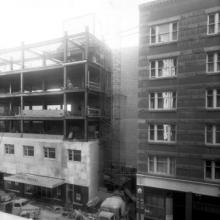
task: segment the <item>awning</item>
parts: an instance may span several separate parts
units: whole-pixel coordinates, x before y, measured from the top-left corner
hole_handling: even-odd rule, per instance
[[[47,177],[35,175],[29,174],[17,174],[13,175],[4,177],[4,180],[7,181],[11,181],[21,183],[38,186],[49,188],[54,188],[58,186],[63,184],[64,182],[64,180],[62,179]]]

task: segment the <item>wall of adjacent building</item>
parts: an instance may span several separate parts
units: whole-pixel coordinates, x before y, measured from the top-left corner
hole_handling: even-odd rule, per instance
[[[205,125],[208,123],[220,123],[220,112],[207,111],[205,108],[205,92],[207,88],[220,87],[220,74],[215,74],[211,75],[206,73],[206,54],[205,47],[215,47],[219,45],[220,39],[220,35],[211,36],[207,36],[207,15],[206,8],[219,7],[219,0],[212,0],[208,1],[198,0],[189,0],[183,1],[179,0],[173,1],[169,0],[150,6],[146,4],[140,7],[140,40],[139,63],[139,81],[138,85],[139,89],[138,115],[139,121],[139,139],[138,162],[138,170],[142,173],[147,173],[147,156],[149,153],[154,154],[160,154],[172,156],[176,158],[176,176],[181,178],[195,180],[204,181],[204,159],[217,159],[220,155],[220,149],[207,146],[205,143]],[[161,45],[149,46],[149,38],[150,28],[147,23],[176,16],[179,16],[179,37],[177,42]],[[178,59],[178,68],[177,77],[174,79],[149,80],[149,63],[146,56],[161,54],[168,54],[176,51],[179,52]],[[147,128],[149,121],[156,122],[168,122],[177,124],[177,144],[166,144],[148,143],[148,130]],[[177,111],[173,112],[148,112],[148,97],[149,91],[168,90],[166,89],[177,91]]]
[[[138,140],[137,125],[137,96],[138,74],[138,46],[130,47],[121,48],[121,92],[126,98],[124,102],[121,105],[122,112],[121,113],[121,154],[120,152],[122,162],[123,162],[128,166],[136,168],[136,164],[137,158],[136,159],[137,151]]]

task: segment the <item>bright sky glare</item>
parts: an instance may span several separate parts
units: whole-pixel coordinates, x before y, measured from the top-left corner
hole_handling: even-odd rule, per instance
[[[132,45],[137,45],[138,41],[138,0],[0,0],[0,6],[1,10],[0,17],[0,25],[1,29],[0,42],[0,48],[11,47],[20,45],[22,41],[25,43],[36,42],[62,36],[65,30],[70,34],[77,30],[75,27],[83,20],[81,19],[72,19],[75,17],[90,14],[90,16],[86,16],[87,20],[91,21],[94,16],[96,21],[91,31],[93,32],[95,26],[95,32],[101,29],[102,35],[107,43],[112,47]]]

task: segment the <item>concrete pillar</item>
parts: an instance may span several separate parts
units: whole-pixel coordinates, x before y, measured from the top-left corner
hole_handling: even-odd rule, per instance
[[[190,192],[186,192],[185,197],[185,220],[192,220],[192,193]]]
[[[23,116],[22,118],[23,114],[23,96],[21,96],[21,101],[20,106],[21,104],[20,109],[20,113],[21,117],[20,124],[20,132],[23,133]]]
[[[20,113],[21,117],[20,124],[20,132],[23,133],[23,117],[22,119],[23,113],[23,95],[21,95],[20,104]],[[22,94],[23,92],[23,72],[21,72],[20,77],[20,88]]]
[[[22,42],[21,45],[21,69],[23,70],[25,66],[24,63],[25,59],[24,48],[24,42]]]
[[[68,37],[67,32],[65,32],[64,39],[64,63],[67,63],[67,59],[68,45]],[[67,68],[64,64],[63,71],[63,84],[64,90],[66,90],[67,84]],[[66,116],[67,108],[67,95],[64,91],[63,99],[64,111],[64,116]],[[63,132],[64,138],[67,137],[67,125],[66,120],[64,117],[63,124]]]
[[[88,71],[89,67],[88,66],[89,50],[89,31],[87,26],[86,30],[85,35],[86,33],[86,38],[85,53],[85,57],[86,61],[85,66],[85,74],[84,76],[85,80],[84,84],[85,88],[84,99],[84,116],[85,114],[84,123],[84,139],[87,140],[88,140],[88,120],[87,116],[88,100]]]

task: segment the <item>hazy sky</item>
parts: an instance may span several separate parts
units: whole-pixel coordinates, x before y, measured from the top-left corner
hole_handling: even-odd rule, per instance
[[[89,21],[91,24],[93,16],[90,14],[95,14],[96,22],[95,31],[100,30],[106,41],[111,46],[121,46],[129,44],[137,44],[138,20],[138,6],[139,0],[0,0],[0,28],[1,26],[0,45],[1,48],[6,47],[17,46],[23,41],[26,43],[39,41],[62,36],[65,29],[70,33],[74,32],[76,26],[84,20]],[[85,19],[73,19],[74,17],[89,14]],[[90,29],[93,31],[94,27]]]

